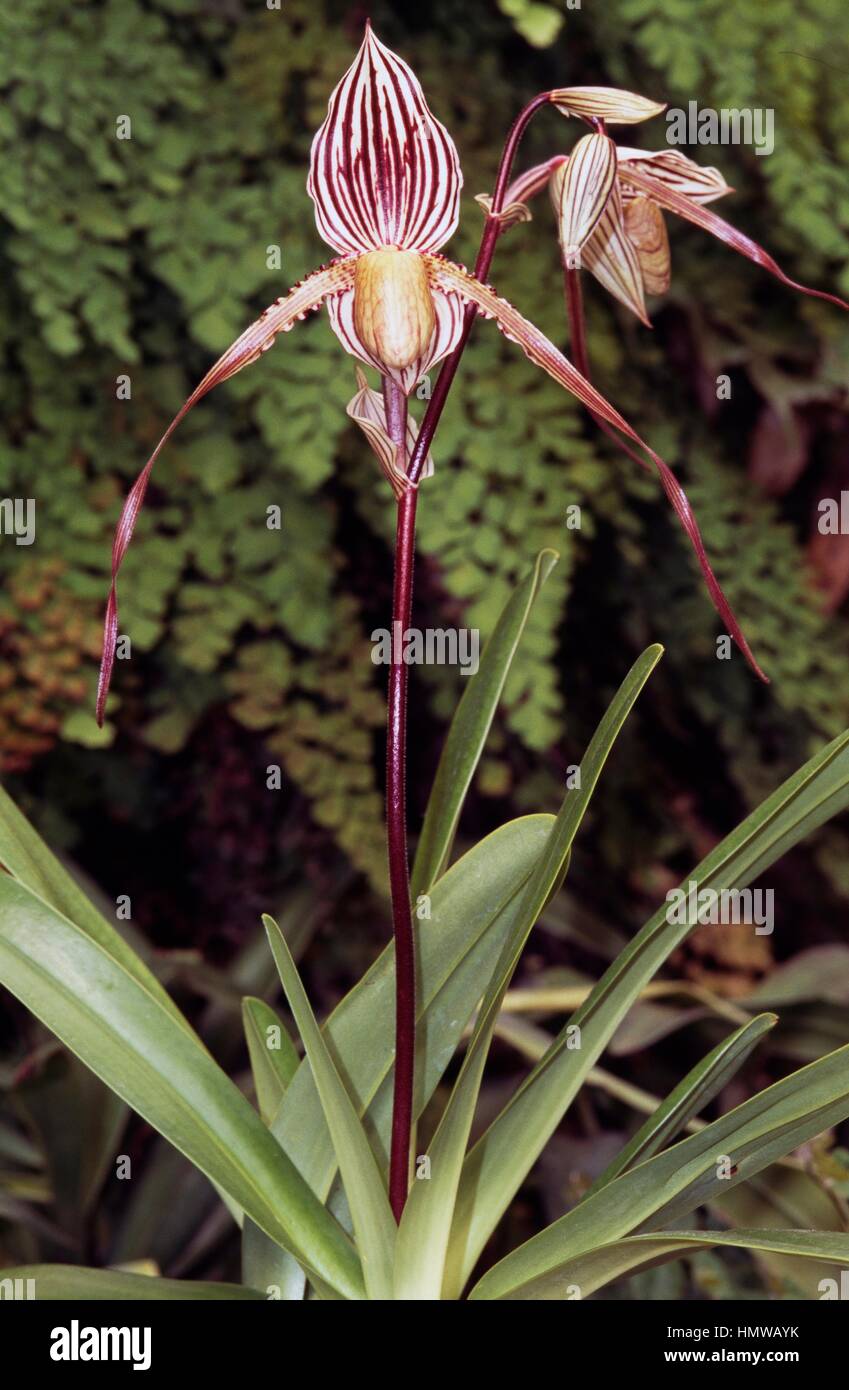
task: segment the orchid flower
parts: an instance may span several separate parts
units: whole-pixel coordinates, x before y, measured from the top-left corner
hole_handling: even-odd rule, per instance
[[[330,98],[327,116],[313,140],[307,190],[314,203],[318,231],[339,257],[317,270],[276,301],[218,359],[171,422],[127,497],[112,546],[112,580],[105,621],[103,654],[97,697],[97,719],[102,723],[118,635],[117,574],[129,544],[155,461],[178,424],[208,392],[253,362],[312,311],[326,303],[330,324],[346,351],[374,368],[406,398],[425,374],[456,347],[463,333],[466,305],[471,305],[523,349],[526,355],[587,406],[591,413],[644,449],[659,470],[667,492],[679,490],[672,473],[623,418],[536,327],[467,270],[438,254],[457,227],[462,176],[457,150],[446,129],[431,113],[418,80],[406,63],[381,43],[368,25],[359,53]],[[700,555],[711,595],[728,628],[755,670],[759,670],[705,557]],[[552,94],[582,115],[581,94],[605,89],[576,89]],[[642,98],[635,98],[643,117],[662,109]],[[383,463],[395,486],[402,485],[395,465]],[[691,513],[685,521],[691,536],[698,533]]]
[[[670,211],[704,230],[772,274],[786,286],[849,310],[849,304],[834,295],[799,284],[786,275],[765,249],[709,209],[705,205],[734,191],[718,169],[701,166],[678,150],[647,151],[616,145],[606,134],[607,124],[631,124],[661,113],[664,107],[619,89],[579,88],[551,93],[550,98],[564,114],[581,116],[596,129],[578,142],[571,156],[558,155],[520,175],[508,188],[504,201],[512,222],[529,219],[528,200],[548,186],[554,205],[565,268],[587,270],[648,327],[645,294],[662,294],[669,288],[671,268],[669,242],[663,214]]]

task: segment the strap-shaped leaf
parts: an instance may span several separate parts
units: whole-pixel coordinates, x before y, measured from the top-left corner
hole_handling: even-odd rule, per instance
[[[649,1117],[587,1192],[586,1197],[593,1195],[616,1177],[652,1156],[682,1130],[689,1120],[700,1112],[719,1092],[736,1073],[763,1037],[777,1022],[776,1014],[763,1014],[756,1017],[723,1040],[692,1069]]]
[[[616,1279],[708,1249],[730,1247],[828,1262],[832,1265],[849,1265],[849,1235],[801,1230],[736,1230],[727,1232],[711,1231],[675,1231],[631,1237],[599,1247],[536,1278],[532,1278],[497,1297],[515,1301],[566,1301],[585,1298]],[[485,1299],[495,1296],[487,1293],[483,1279],[469,1297],[473,1299]]]
[[[490,1042],[505,993],[527,939],[552,890],[559,883],[575,837],[609,753],[649,675],[662,654],[662,648],[653,645],[634,663],[592,737],[580,769],[580,786],[568,790],[545,849],[522,896],[519,913],[488,985],[462,1068],[429,1150],[431,1178],[413,1186],[399,1228],[395,1284],[397,1298],[440,1299],[456,1194]]]
[[[714,1194],[709,1210],[726,1226],[736,1229],[784,1229],[788,1227],[813,1231],[846,1233],[847,1225],[840,1195],[817,1172],[816,1163],[803,1168],[804,1160],[791,1156],[772,1165],[747,1182]],[[758,1256],[758,1263],[768,1275],[794,1290],[800,1298],[815,1298],[823,1292],[817,1286],[823,1278],[834,1274],[825,1264],[764,1252]]]
[[[4,789],[0,786],[0,865],[15,879],[78,926],[107,951],[147,989],[156,995],[162,1004],[183,1027],[192,1031],[184,1017],[154,975],[111,923],[105,919],[36,831]]]
[[[385,1300],[391,1297],[396,1227],[386,1192],[368,1138],[345,1085],[340,1076],[315,1018],[284,936],[273,919],[265,915],[263,919],[282,985],[305,1049],[333,1143],[352,1217],[368,1295],[372,1300]]]
[[[452,1291],[463,1287],[493,1229],[565,1113],[572,1099],[643,987],[692,929],[692,925],[668,923],[666,904],[660,908],[605,973],[585,1003],[575,1013],[508,1104],[471,1151],[466,1161],[458,1197],[450,1260]],[[792,846],[849,804],[849,734],[842,734],[816,755],[725,838],[690,876],[703,889],[744,888]],[[580,1029],[580,1048],[575,1047],[575,1025]]]
[[[242,1002],[243,1022],[260,1113],[265,1123],[269,1124],[276,1113],[286,1089],[300,1063],[301,1059],[286,1029],[272,1008],[263,1000],[247,996]]]
[[[435,1089],[482,994],[518,910],[521,891],[545,845],[554,817],[539,814],[511,821],[477,844],[439,879],[429,894],[429,916],[416,917],[418,979],[417,1052],[415,1114],[420,1115]],[[389,946],[353,990],[342,1000],[323,1027],[324,1035],[384,1166],[388,1166],[388,1143],[391,1121],[394,1048],[394,1002],[393,949]],[[330,1192],[338,1166],[309,1063],[304,1060],[288,1089],[271,1130],[322,1201]],[[249,1222],[244,1223],[243,1266],[246,1283],[261,1288],[277,1285],[283,1298],[303,1297],[304,1274]]]
[[[722,1191],[748,1179],[802,1143],[849,1116],[849,1049],[848,1045],[812,1063],[762,1091],[695,1134],[620,1176],[494,1266],[475,1287],[488,1298],[503,1297],[506,1291],[548,1274],[568,1261],[625,1236],[665,1227]]]
[[[543,550],[537,557],[535,565],[509,598],[484,649],[478,670],[469,680],[452,720],[441,755],[427,807],[411,876],[411,894],[414,902],[419,895],[427,892],[443,870],[450,853],[461,811],[515,655],[537,596],[559,557],[554,550]]]
[[[345,1233],[322,1206],[240,1091],[209,1055],[186,1023],[179,1023],[158,996],[97,941],[12,878],[0,874],[0,980],[95,1073],[238,1203],[252,1220],[312,1270],[319,1283],[336,1289],[344,1297],[359,1298],[364,1293],[359,1261]]]

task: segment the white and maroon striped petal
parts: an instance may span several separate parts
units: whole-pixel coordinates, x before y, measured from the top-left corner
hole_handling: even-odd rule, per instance
[[[397,498],[401,497],[410,485],[405,470],[398,456],[398,447],[390,437],[387,426],[385,405],[382,393],[370,387],[364,373],[357,367],[358,391],[347,406],[347,415],[356,422],[365,435],[379,463]],[[408,459],[412,454],[418,435],[417,424],[408,411],[406,431],[406,450]],[[434,471],[433,457],[429,451],[419,478],[431,477]]]
[[[771,255],[757,243],[698,202],[650,175],[643,164],[631,164],[628,168],[627,177],[635,192],[643,193],[662,208],[667,209],[704,230],[767,271],[787,286],[807,295],[829,302],[849,312],[849,303],[835,295],[803,285],[786,275]]]
[[[463,307],[456,295],[432,294],[436,323],[427,348],[411,362],[400,368],[389,366],[367,347],[356,327],[353,289],[328,301],[328,314],[331,326],[345,349],[359,360],[392,379],[409,396],[425,374],[453,350],[459,340],[463,326]]]
[[[581,263],[598,281],[609,292],[637,316],[647,327],[651,327],[646,308],[643,278],[639,255],[627,232],[619,189],[617,184],[594,231],[581,251]]]
[[[441,257],[429,257],[434,298],[438,298],[440,290],[444,295],[460,298],[463,302],[473,304],[484,317],[494,319],[505,336],[518,344],[533,362],[551,375],[590,410],[599,415],[650,452],[622,418],[600,393],[536,327],[490,287],[483,284],[465,268]]]
[[[164,446],[185,416],[208,392],[256,360],[271,347],[278,333],[286,332],[329,297],[341,292],[354,281],[355,259],[351,258],[323,267],[274,303],[240,336],[212,367],[171,422],[127,496],[118,524],[113,542],[110,591],[105,619],[102,655],[96,702],[97,723],[102,724],[111,678],[118,632],[117,575],[131,540],[140,509],[144,500],[153,466]]]
[[[446,242],[457,226],[462,175],[456,148],[444,126],[431,114],[419,83],[409,66],[380,42],[368,26],[359,54],[331,96],[326,119],[313,140],[307,191],[313,200],[318,230],[325,241],[339,252],[360,252],[387,247],[434,252]]]
[[[764,681],[768,680],[759,666],[711,567],[697,523],[687,498],[671,469],[659,455],[655,453],[606,399],[542,333],[490,287],[484,285],[462,267],[438,257],[430,257],[431,275],[436,299],[439,290],[472,304],[486,317],[494,319],[502,333],[520,346],[528,358],[584,404],[593,415],[598,416],[645,451],[658,473],[663,487],[692,545],[713,602],[727,628],[755,673]]]
[[[558,223],[558,230],[564,262],[568,269],[579,263],[581,250],[599,221],[614,188],[617,167],[616,146],[605,134],[593,133],[578,141],[569,159],[555,170],[551,180],[550,191]]]
[[[703,205],[734,191],[719,170],[710,166],[701,166],[678,150],[668,150],[651,153],[643,150],[619,147],[618,152],[621,179],[627,189],[629,169],[635,168],[649,174],[670,189]]]

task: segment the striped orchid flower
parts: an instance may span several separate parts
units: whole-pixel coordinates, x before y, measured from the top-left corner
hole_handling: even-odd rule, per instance
[[[579,88],[550,94],[562,114],[579,116],[595,127],[593,133],[578,141],[571,155],[558,155],[518,176],[509,187],[504,201],[511,223],[530,219],[528,200],[548,186],[555,212],[564,267],[588,270],[601,285],[649,327],[645,296],[664,294],[671,280],[671,256],[664,214],[670,212],[700,227],[792,288],[849,310],[849,305],[835,295],[799,284],[786,275],[766,250],[705,206],[733,191],[717,168],[701,166],[676,148],[652,152],[617,145],[606,134],[607,124],[632,124],[663,112],[663,106],[616,89]],[[478,199],[486,207],[486,196]]]
[[[381,43],[368,24],[360,50],[330,98],[327,116],[313,140],[307,190],[314,204],[318,232],[338,256],[273,303],[218,359],[171,422],[127,497],[115,536],[97,703],[98,723],[103,720],[118,633],[117,574],[129,544],[155,461],[178,424],[207,393],[253,362],[312,311],[326,304],[331,326],[347,352],[376,371],[406,398],[424,375],[454,349],[461,339],[467,305],[495,322],[504,335],[600,419],[647,452],[695,545],[713,599],[729,630],[755,670],[759,670],[706,559],[696,525],[673,474],[624,419],[536,327],[467,270],[438,254],[457,226],[463,180],[456,148],[446,129],[431,113],[418,80],[406,63]],[[380,405],[361,388],[348,410],[366,431],[397,494],[402,485]],[[563,109],[583,115],[581,93],[606,89],[575,89],[561,93]],[[629,119],[642,119],[662,108],[635,97],[640,107]],[[605,178],[609,195],[614,180]]]

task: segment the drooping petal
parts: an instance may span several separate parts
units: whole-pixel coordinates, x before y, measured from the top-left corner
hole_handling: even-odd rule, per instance
[[[338,294],[353,283],[355,261],[348,259],[323,267],[274,303],[240,336],[212,367],[171,422],[127,496],[116,530],[112,553],[111,584],[104,625],[103,647],[96,702],[97,723],[102,724],[113,667],[118,630],[117,575],[131,540],[139,512],[143,503],[153,466],[164,446],[185,416],[209,391],[255,361],[272,346],[278,333],[286,332],[329,297]]]
[[[639,195],[624,204],[623,213],[626,232],[637,253],[645,292],[656,295],[664,294],[668,290],[671,278],[671,256],[668,235],[663,214],[658,206],[645,196]]]
[[[459,218],[459,198],[463,180],[456,148],[445,128],[430,112],[419,82],[407,64],[383,45],[367,24],[365,39],[355,60],[331,96],[327,117],[313,140],[307,190],[314,203],[319,234],[339,252],[360,252],[388,247],[432,252],[442,246],[454,232]]]
[[[388,433],[384,400],[381,392],[370,387],[364,374],[358,367],[356,371],[358,390],[347,407],[347,413],[362,429],[385,474],[397,498],[401,497],[410,485],[402,462],[398,457],[398,449]],[[406,432],[407,458],[411,455],[418,436],[418,427],[408,411]],[[433,457],[429,452],[419,479],[432,476],[434,471]]]
[[[645,326],[652,327],[646,309],[643,279],[639,255],[628,234],[624,218],[621,196],[617,184],[608,200],[598,225],[581,252],[581,263],[599,282],[603,287],[638,317]]]
[[[647,173],[642,168],[630,163],[620,167],[620,175],[638,191],[645,193],[656,203],[698,226],[766,270],[786,285],[809,296],[824,300],[849,311],[849,304],[837,296],[801,284],[788,277],[764,248],[715,214]]]
[[[581,250],[601,218],[614,187],[617,165],[615,144],[608,136],[594,132],[578,141],[569,159],[554,171],[549,188],[558,223],[558,231],[564,263],[568,269],[579,265]]]
[[[640,95],[621,89],[606,87],[581,86],[570,88],[553,90],[548,99],[565,115],[588,119],[600,119],[611,124],[635,124],[662,114],[666,108],[666,103],[658,103]]]
[[[505,207],[515,203],[527,203],[530,199],[547,187],[556,170],[568,162],[568,155],[556,155],[544,163],[530,168],[519,176],[509,185],[504,199]]]
[[[628,166],[635,165],[668,187],[700,204],[706,204],[734,191],[719,170],[710,166],[701,166],[678,150],[668,150],[653,152],[619,146],[617,151],[621,174],[627,183]]]
[[[755,673],[766,682],[767,678],[756,661],[709,562],[700,532],[686,495],[668,465],[645,442],[605,398],[541,332],[506,301],[464,269],[439,257],[430,257],[434,289],[455,295],[476,306],[485,317],[493,318],[507,338],[518,343],[526,356],[584,404],[592,414],[599,416],[645,452],[658,471],[662,485],[692,544],[712,599],[729,632]]]
[[[345,349],[360,361],[375,368],[382,375],[388,375],[408,396],[429,370],[451,352],[459,340],[463,327],[463,310],[456,297],[450,298],[443,295],[434,295],[432,305],[435,315],[435,328],[426,349],[403,367],[392,366],[371,350],[358,329],[354,288],[328,301],[328,314],[331,326]]]

